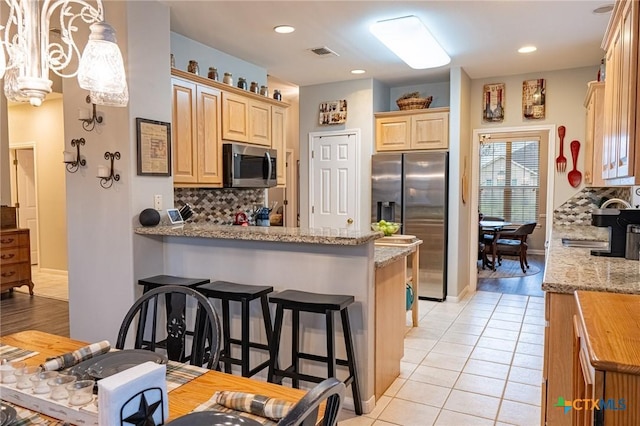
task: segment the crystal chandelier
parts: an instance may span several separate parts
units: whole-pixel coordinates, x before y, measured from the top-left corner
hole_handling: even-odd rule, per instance
[[[114,29],[104,21],[104,13],[101,0],[93,0],[95,7],[83,0],[3,0],[9,7],[9,17],[4,27],[0,21],[0,78],[4,77],[4,92],[9,100],[17,102],[28,102],[37,107],[51,91],[52,82],[49,78],[49,70],[65,78],[77,76],[80,87],[90,91],[92,102],[104,105],[117,106],[126,106],[128,102],[128,92],[122,56],[116,42]],[[83,23],[90,26],[91,33],[82,56],[73,37],[78,30],[77,25]],[[59,40],[50,41],[51,31],[59,33]],[[59,28],[50,27],[51,18],[58,21]],[[57,10],[59,16],[54,16]]]

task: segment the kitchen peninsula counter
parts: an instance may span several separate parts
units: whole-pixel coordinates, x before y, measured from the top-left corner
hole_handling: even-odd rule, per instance
[[[546,262],[542,288],[546,292],[545,296],[544,359],[541,409],[542,415],[541,424],[560,426],[572,426],[572,416],[566,414],[555,405],[559,398],[569,401],[580,397],[573,393],[575,380],[573,367],[574,357],[574,316],[579,312],[573,292],[577,290],[609,293],[630,294],[640,294],[640,262],[623,258],[612,257],[592,256],[590,248],[564,247],[561,239],[608,241],[608,229],[587,225],[562,226],[554,224],[546,256]],[[621,314],[613,309],[609,312],[613,316]]]
[[[244,226],[198,224],[185,224],[181,225],[145,227],[141,227],[134,229],[137,234],[146,235],[224,239],[273,242],[342,245],[361,245],[382,237],[382,232],[364,231],[348,231],[344,232],[336,229],[313,229],[278,227]]]
[[[406,328],[405,293],[407,256],[413,256],[420,241],[401,247],[380,247],[374,243],[383,237],[382,232],[268,227],[251,227],[197,224],[135,228],[136,237],[141,239],[140,248],[151,242],[161,244],[162,258],[158,259],[157,274],[206,278],[252,285],[272,285],[275,292],[291,289],[326,294],[346,294],[354,296],[355,302],[348,307],[354,343],[363,409],[366,414],[375,408],[376,395],[380,396],[392,380],[380,381],[381,359],[394,363],[393,379],[398,376],[403,348],[403,338]],[[322,354],[326,352],[325,317],[309,314],[301,318],[306,352]],[[394,357],[376,352],[376,335],[381,322],[395,325],[392,334],[399,337],[398,345],[393,345],[386,339],[385,349],[394,347]],[[290,365],[290,350],[286,349],[291,340],[290,320],[286,315],[280,358],[281,365]],[[250,333],[264,343],[264,327],[259,310],[251,311]],[[303,360],[303,371],[308,374],[326,376],[326,367],[318,363],[309,363]],[[240,307],[231,305],[231,334],[240,335],[239,317]],[[391,321],[378,315],[382,306],[397,313],[397,321]],[[253,350],[251,357],[252,366],[265,360],[267,355]],[[353,407],[351,393],[347,391],[345,403],[347,407]],[[336,325],[336,342],[342,342],[341,327]],[[337,356],[343,358],[344,354],[342,345],[338,343]],[[344,377],[345,371],[339,367],[338,378]],[[218,306],[220,301],[214,300],[214,306]],[[303,386],[313,385],[302,381]]]
[[[633,294],[640,294],[640,262],[618,257],[591,256],[589,248],[568,247],[562,246],[562,238],[569,238],[579,240],[587,240],[608,241],[608,234],[607,229],[588,225],[575,226],[555,225],[552,230],[551,240],[547,253],[542,289],[548,292],[573,294],[576,290],[594,291]]]

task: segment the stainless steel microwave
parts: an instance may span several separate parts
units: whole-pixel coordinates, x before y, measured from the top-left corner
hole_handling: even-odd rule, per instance
[[[252,146],[230,143],[228,144],[223,144],[223,187],[248,188],[265,188],[277,186],[276,175],[276,161],[277,151],[272,149],[256,146]]]

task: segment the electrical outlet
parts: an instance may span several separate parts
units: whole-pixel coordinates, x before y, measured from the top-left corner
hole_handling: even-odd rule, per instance
[[[162,195],[155,195],[154,198],[154,208],[159,211],[162,210]]]

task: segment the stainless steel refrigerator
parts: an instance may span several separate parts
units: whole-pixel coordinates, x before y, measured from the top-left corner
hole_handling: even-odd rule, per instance
[[[385,153],[372,155],[372,223],[382,219],[401,223],[400,234],[414,235],[424,242],[419,247],[419,298],[440,301],[444,301],[446,297],[447,265],[447,217],[448,195],[448,152],[443,151],[398,153]]]

